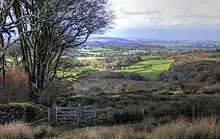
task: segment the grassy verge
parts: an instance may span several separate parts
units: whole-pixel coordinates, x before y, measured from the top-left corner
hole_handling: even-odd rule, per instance
[[[42,139],[46,138],[55,139],[220,139],[220,123],[218,117],[207,117],[209,118],[204,118],[193,121],[188,121],[184,119],[177,120],[172,122],[154,127],[153,126],[151,130],[147,130],[151,123],[145,122],[138,124],[133,124],[114,126],[106,127],[108,126],[96,127],[91,127],[80,129],[65,131],[61,133],[57,131],[57,130],[47,126],[30,127],[25,124],[14,124],[4,125],[0,126],[0,139]]]

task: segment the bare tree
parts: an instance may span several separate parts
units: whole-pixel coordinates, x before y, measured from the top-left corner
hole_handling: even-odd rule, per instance
[[[9,16],[11,22],[5,25],[4,27],[12,28],[16,28],[19,38],[22,56],[22,62],[25,69],[28,75],[29,83],[29,97],[34,100],[41,100],[42,96],[44,95],[44,91],[48,86],[55,76],[59,61],[63,53],[67,48],[72,47],[76,47],[84,43],[88,38],[92,34],[102,33],[111,27],[114,16],[113,11],[109,8],[109,4],[108,0],[36,0],[12,0],[12,5],[11,12],[8,13],[8,18]]]

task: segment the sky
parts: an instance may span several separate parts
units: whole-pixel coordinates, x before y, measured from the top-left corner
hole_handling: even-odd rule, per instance
[[[115,10],[116,18],[114,28],[110,31],[104,34],[104,36],[113,37],[128,38],[132,38],[136,39],[141,38],[151,39],[172,40],[220,40],[220,0],[111,0],[113,10]]]

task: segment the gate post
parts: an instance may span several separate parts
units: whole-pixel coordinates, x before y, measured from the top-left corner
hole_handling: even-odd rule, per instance
[[[57,107],[55,102],[52,109],[54,110],[52,111],[53,115],[52,118],[53,116],[53,122],[56,123],[57,123]]]

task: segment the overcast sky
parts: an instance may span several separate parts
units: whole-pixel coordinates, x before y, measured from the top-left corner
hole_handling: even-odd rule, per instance
[[[113,4],[112,8],[115,10],[117,18],[115,21],[115,27],[112,31],[105,34],[106,36],[134,38],[150,38],[154,39],[185,40],[220,40],[220,0],[111,0],[112,5]]]

